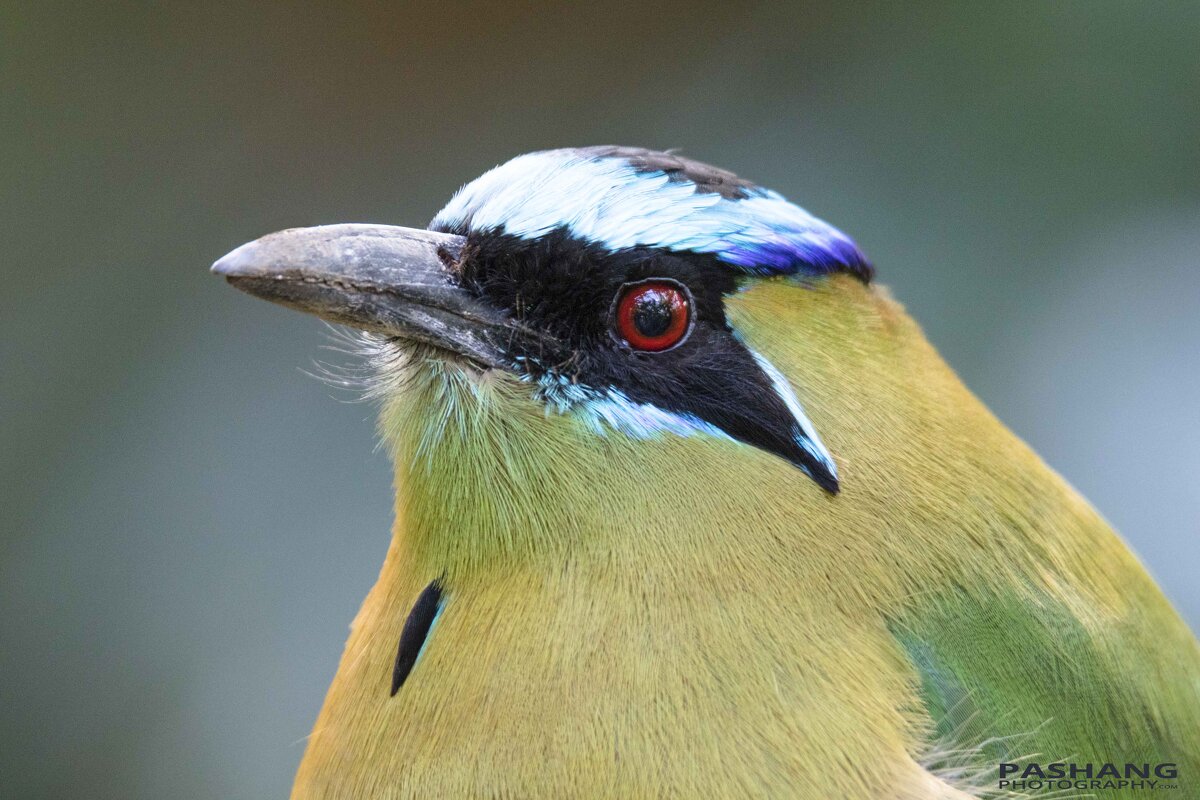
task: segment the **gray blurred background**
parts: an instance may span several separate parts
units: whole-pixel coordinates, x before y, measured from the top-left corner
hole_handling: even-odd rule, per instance
[[[243,296],[206,273],[209,263],[239,243],[282,227],[352,220],[423,225],[462,182],[521,151],[594,142],[679,148],[772,186],[854,235],[967,384],[1105,513],[1140,553],[1194,629],[1200,621],[1200,368],[1200,5],[1193,3],[945,3],[861,5],[827,2],[581,7],[495,2],[452,8],[447,4],[4,3],[0,16],[0,794],[6,798],[251,798],[284,796],[356,610],[378,570],[390,534],[390,465],[374,448],[373,411],[303,374],[325,340],[319,322]]]

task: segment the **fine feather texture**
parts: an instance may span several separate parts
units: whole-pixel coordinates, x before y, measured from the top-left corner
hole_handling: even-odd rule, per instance
[[[1188,781],[1200,774],[1200,649],[1134,557],[1089,506],[981,406],[924,340],[914,323],[880,290],[837,274],[808,288],[782,277],[759,281],[726,299],[727,314],[740,336],[787,379],[838,459],[843,493],[830,497],[783,459],[725,437],[600,437],[581,419],[531,402],[528,383],[427,354],[404,359],[403,375],[382,382],[381,432],[396,461],[396,526],[382,574],[360,612],[297,777],[294,798],[373,797],[772,797],[884,799],[999,797],[987,772],[1002,754],[1098,761],[1173,761]],[[395,697],[387,697],[396,643],[414,598],[436,578],[451,596],[416,670]]]

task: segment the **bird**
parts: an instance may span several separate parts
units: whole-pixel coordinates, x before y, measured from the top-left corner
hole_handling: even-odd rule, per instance
[[[876,268],[851,237],[772,190],[674,151],[596,145],[518,155],[463,186],[425,228],[343,223],[286,230],[244,244],[212,265],[233,287],[355,330],[395,473],[394,526],[382,571],[359,612],[296,775],[292,798],[496,797],[521,798],[743,797],[949,799],[1031,797],[1040,773],[1055,797],[1140,796],[1139,777],[1200,789],[1200,644],[1133,553],[1095,510],[970,393],[876,276]]]

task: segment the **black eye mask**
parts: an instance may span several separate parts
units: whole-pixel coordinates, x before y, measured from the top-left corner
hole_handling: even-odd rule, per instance
[[[725,318],[724,297],[737,289],[737,276],[710,256],[668,253],[640,248],[613,253],[579,240],[560,230],[533,242],[501,233],[471,233],[454,269],[458,282],[482,301],[513,316],[521,324],[545,334],[555,344],[548,347],[540,340],[534,350],[517,341],[509,353],[513,363],[523,364],[535,381],[548,374],[602,392],[613,390],[634,403],[645,404],[708,423],[737,440],[778,455],[800,468],[830,493],[838,490],[835,467],[801,412],[787,383],[737,338]],[[689,302],[688,334],[676,344],[657,352],[636,349],[614,326],[614,307],[628,287],[647,282],[679,286]]]

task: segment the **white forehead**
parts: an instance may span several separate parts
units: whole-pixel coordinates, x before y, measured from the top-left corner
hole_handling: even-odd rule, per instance
[[[461,188],[432,222],[432,228],[462,232],[496,230],[531,240],[563,227],[576,237],[615,250],[641,246],[710,254],[755,273],[793,272],[805,265],[822,271],[864,260],[849,237],[772,191],[752,186],[740,200],[696,189],[694,182],[656,170],[639,169],[620,156],[602,156],[578,150],[554,150],[521,155],[495,168]]]

